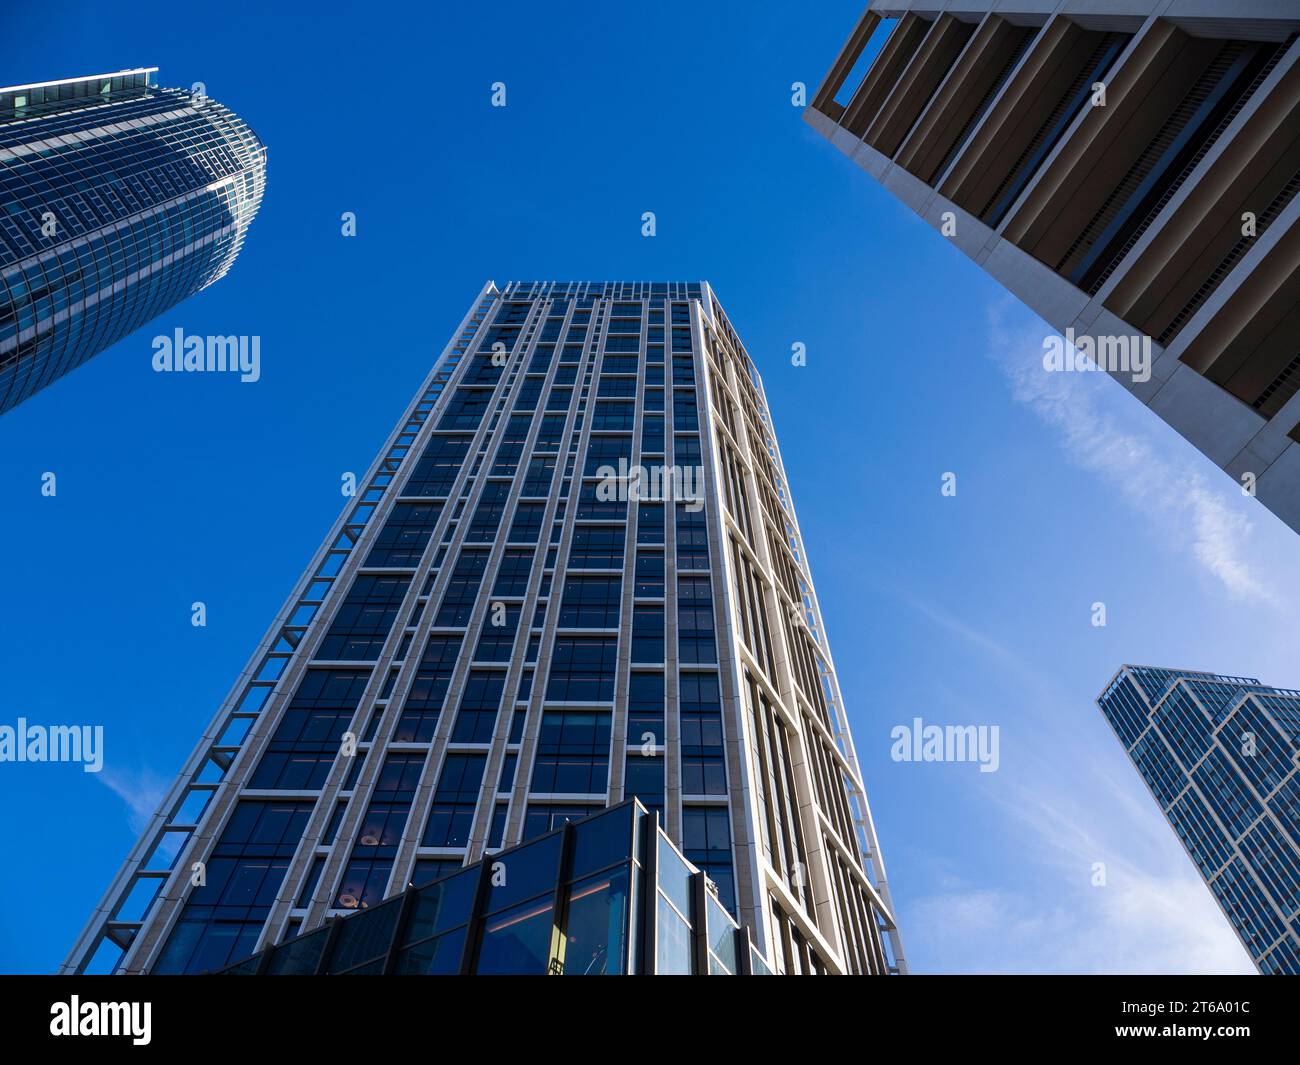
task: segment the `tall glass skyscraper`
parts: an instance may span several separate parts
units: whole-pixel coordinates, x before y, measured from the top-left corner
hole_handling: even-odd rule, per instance
[[[710,287],[702,283],[520,283],[484,288],[349,501],[67,959],[64,971],[197,972],[217,969],[494,855],[634,796],[653,813],[689,868],[706,874],[714,899],[747,931],[756,966],[780,973],[882,973],[905,970],[890,896],[797,520],[760,378]],[[479,971],[493,933],[481,898],[456,905],[469,924],[460,971]],[[528,914],[563,944],[570,907],[540,895]],[[660,874],[657,927],[667,931],[689,906],[665,892]],[[573,971],[542,945],[530,971]],[[628,831],[611,855],[630,857]],[[552,870],[544,891],[568,881]]]
[[[154,67],[0,89],[0,414],[228,272],[262,199],[267,150],[240,118],[204,94],[154,85]]]
[[[1267,687],[1255,679],[1150,667],[1124,666],[1102,693],[1097,702],[1261,973],[1300,974],[1300,696],[1300,692]]]

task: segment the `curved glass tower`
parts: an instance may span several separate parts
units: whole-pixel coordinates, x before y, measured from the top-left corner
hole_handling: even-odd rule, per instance
[[[155,86],[153,67],[0,89],[0,414],[225,274],[236,257],[262,198],[267,150],[253,131],[237,116],[202,93]]]

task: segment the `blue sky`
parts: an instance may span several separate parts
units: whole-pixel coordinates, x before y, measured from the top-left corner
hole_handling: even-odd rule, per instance
[[[790,83],[816,84],[860,13],[858,0],[818,6],[666,3],[624,11],[607,4],[497,4],[471,11],[302,5],[302,17],[144,3],[124,9],[70,2],[52,47],[47,14],[25,6],[0,13],[8,84],[156,64],[161,85],[196,83],[247,120],[269,146],[268,196],[231,274],[0,419],[0,550],[7,561],[0,599],[0,722],[103,723],[107,766],[96,776],[72,766],[0,765],[0,849],[14,892],[0,919],[0,971],[50,971],[60,960],[338,510],[340,474],[364,469],[485,279],[709,279],[764,376],[914,971],[931,972],[1251,971],[1247,959],[1092,701],[1123,661],[1251,674],[1277,686],[1300,686],[1295,646],[1300,569],[1294,535],[1114,383],[1095,375],[1036,374],[1045,326],[800,121]],[[151,338],[181,326],[190,334],[260,334],[263,378],[255,384],[150,371]],[[891,761],[889,729],[914,719],[1001,726],[1001,769]],[[339,236],[341,212],[357,213],[357,238]],[[58,473],[58,497],[40,496],[42,472]],[[207,603],[207,628],[189,625],[192,601]],[[490,107],[492,82],[506,82],[508,107]],[[645,210],[657,214],[658,236],[639,235]],[[1094,601],[1107,604],[1107,627],[1090,624]],[[807,366],[790,365],[792,343],[807,345]],[[959,475],[955,498],[939,493],[947,471]],[[1106,887],[1091,884],[1097,861],[1106,863]]]

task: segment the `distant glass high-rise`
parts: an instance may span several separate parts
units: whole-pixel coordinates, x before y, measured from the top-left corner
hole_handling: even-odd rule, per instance
[[[266,150],[251,129],[234,114],[202,93],[153,85],[154,67],[0,89],[0,414],[9,409],[176,304],[225,275],[236,257],[264,192]]]
[[[1300,706],[1300,692],[1268,687],[1253,679],[1171,669],[1124,666],[1097,700],[1101,709],[1260,971],[1267,974],[1300,974]]]
[[[871,0],[803,116],[820,134],[1086,354],[1293,529],[1300,532],[1300,128],[1300,4],[1275,0],[1109,0],[1099,3],[1052,0]]]
[[[539,283],[486,285],[314,558],[66,961],[65,971],[200,972],[221,967],[494,855],[522,862],[518,845],[634,796],[659,817],[672,845],[714,885],[716,899],[750,932],[756,967],[783,973],[885,973],[904,969],[890,895],[761,379],[707,283]],[[586,971],[560,955],[578,901],[562,866],[531,870],[527,914],[492,914],[492,898],[457,898],[457,923],[470,922],[451,967],[494,970],[508,954],[516,971]],[[664,871],[642,866],[640,907],[659,905],[655,917],[630,930],[627,901],[607,897],[611,936],[661,935],[662,955],[649,943],[630,953],[609,942],[604,969],[629,956],[645,971],[680,969],[684,921],[701,930],[705,902],[665,889]],[[436,966],[431,951],[398,956],[400,921],[362,920],[347,934],[393,936],[375,957],[346,954],[365,971]],[[633,858],[627,835],[605,851],[609,862]]]

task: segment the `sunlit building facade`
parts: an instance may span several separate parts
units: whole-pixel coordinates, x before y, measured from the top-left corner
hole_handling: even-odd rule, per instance
[[[1286,0],[1013,0],[871,0],[803,115],[812,128],[1087,355],[1286,523],[1300,532],[1300,141],[1300,5]]]
[[[157,87],[152,67],[109,74],[0,88],[0,414],[226,274],[238,254],[264,192],[266,150],[249,126],[203,92]]]
[[[889,890],[762,382],[710,287],[703,283],[517,283],[485,286],[301,579],[66,961],[65,972],[276,971],[267,950],[303,942],[330,923],[382,929],[367,913],[389,905],[388,947],[351,962],[365,971],[493,971],[497,930],[537,937],[508,948],[517,972],[679,971],[684,948],[663,954],[653,945],[703,936],[746,937],[723,971],[880,974],[905,971]],[[606,855],[632,865],[623,891],[642,895],[621,913],[657,911],[616,943],[584,944],[579,969],[563,951],[579,878],[528,854],[578,854],[594,814],[636,798],[645,823]],[[496,865],[531,877],[537,893],[503,918],[488,896],[455,903],[464,936],[437,961],[400,957],[399,911],[473,879],[490,894]],[[310,955],[328,968],[331,949],[321,935],[278,956]],[[677,860],[677,899],[665,890],[664,869]]]
[[[1271,688],[1254,679],[1140,666],[1124,666],[1097,700],[1101,710],[1261,973],[1300,975],[1300,692]]]

